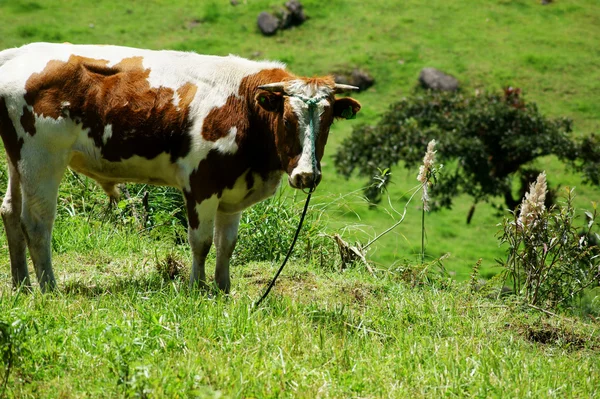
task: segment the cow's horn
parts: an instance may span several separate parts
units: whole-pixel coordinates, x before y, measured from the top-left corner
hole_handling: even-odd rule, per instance
[[[278,82],[276,83],[272,83],[259,86],[257,87],[260,89],[268,91],[273,92],[285,93],[285,87],[284,89],[285,82]]]
[[[335,93],[339,93],[347,91],[355,90],[359,90],[359,87],[354,86],[350,85],[342,84],[337,84],[336,82],[335,87]]]

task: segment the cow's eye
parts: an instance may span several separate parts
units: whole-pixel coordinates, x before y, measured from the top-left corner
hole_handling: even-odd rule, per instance
[[[291,126],[291,123],[287,120],[284,119],[284,128],[285,126],[286,130],[290,130]]]

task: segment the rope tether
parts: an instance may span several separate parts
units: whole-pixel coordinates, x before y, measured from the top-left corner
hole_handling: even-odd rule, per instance
[[[311,196],[315,189],[314,183],[313,187],[309,189],[303,211],[291,245],[282,264],[270,283],[266,290],[259,300],[254,304],[253,309],[256,310],[260,304],[267,296],[271,290],[287,262],[292,252],[300,232],[304,219],[306,215]],[[316,156],[316,148],[317,132],[315,132],[314,113],[317,103],[323,99],[321,98],[306,98],[299,96],[293,96],[301,99],[301,100],[308,105],[309,117],[309,126],[312,144],[312,159],[314,175],[316,180],[317,163]]]

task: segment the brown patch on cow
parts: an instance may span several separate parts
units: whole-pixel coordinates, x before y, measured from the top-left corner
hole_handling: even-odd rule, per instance
[[[290,174],[297,165],[301,156],[302,150],[302,144],[299,137],[299,120],[291,105],[286,101],[284,105],[283,118],[283,123],[285,131],[285,134],[281,134],[275,135],[276,146],[280,154],[281,161],[286,173]]]
[[[250,189],[251,190],[254,187],[255,181],[254,175],[250,172],[246,174],[246,184],[248,192],[246,196],[247,198],[251,193]]]
[[[188,82],[176,90],[180,98],[178,106],[181,108],[181,106],[188,107],[192,102],[197,92],[197,86]]]
[[[11,163],[16,166],[21,157],[21,150],[24,140],[18,136],[17,132],[9,115],[7,106],[4,97],[0,97],[0,135],[2,138],[7,155]]]
[[[204,120],[202,130],[202,135],[205,140],[215,141],[228,135],[232,127],[236,127],[238,132],[244,132],[248,130],[249,101],[254,98],[254,92],[257,87],[264,84],[285,80],[289,80],[293,78],[289,73],[282,69],[270,69],[261,71],[255,74],[246,77],[242,79],[237,95],[232,95],[227,98],[226,102],[223,106],[213,108]]]
[[[247,118],[240,117],[240,111],[245,109],[242,100],[235,96],[229,96],[222,107],[214,108],[208,114],[203,123],[202,130],[202,135],[205,140],[212,141],[216,141],[221,138],[227,136],[232,128],[236,127],[238,131],[243,130],[247,130]]]
[[[35,117],[32,111],[30,111],[28,107],[24,105],[23,110],[23,114],[20,119],[20,122],[25,131],[31,135],[32,136],[34,136],[36,132],[35,123]]]
[[[255,174],[266,180],[271,172],[283,169],[279,156],[280,150],[276,144],[278,134],[273,134],[284,128],[283,121],[280,115],[267,111],[256,105],[254,97],[257,87],[264,84],[293,79],[295,77],[282,69],[270,69],[245,77],[241,82],[237,95],[231,95],[223,106],[212,110],[204,121],[202,134],[205,139],[215,141],[227,135],[232,127],[237,127],[236,142],[238,149],[235,154],[224,154],[216,150],[210,151],[190,176],[191,195],[198,204],[216,194],[221,197],[225,189],[231,189],[242,175],[247,172],[245,179],[247,188],[251,190],[255,182]],[[188,204],[188,213],[193,211]]]
[[[188,222],[188,226],[193,229],[197,229],[199,225],[199,216],[196,210],[196,200],[191,192],[183,189],[183,195],[185,200],[187,215]]]
[[[34,74],[27,80],[25,99],[28,105],[32,106],[35,114],[56,119],[67,116],[77,123],[84,129],[89,129],[88,135],[100,149],[104,159],[114,162],[130,158],[135,155],[151,160],[162,153],[169,153],[172,162],[187,155],[191,148],[189,107],[198,88],[189,82],[177,89],[180,103],[174,104],[175,93],[174,89],[163,87],[150,87],[148,79],[151,69],[144,69],[141,57],[126,58],[114,66],[108,66],[108,61],[72,55],[67,62],[53,60],[48,63],[42,72]],[[105,127],[111,125],[112,135],[104,142]]]

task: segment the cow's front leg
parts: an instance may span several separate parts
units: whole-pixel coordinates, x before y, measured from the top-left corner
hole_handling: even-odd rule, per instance
[[[200,204],[192,203],[187,205],[188,213],[188,238],[193,258],[192,267],[190,277],[190,288],[199,288],[207,289],[205,267],[206,258],[210,250],[213,239],[214,223],[218,202],[216,198],[204,200]]]
[[[215,228],[215,243],[217,253],[215,275],[215,280],[219,288],[226,293],[229,293],[230,287],[230,280],[229,269],[230,259],[236,244],[241,212],[232,214],[217,212]]]

